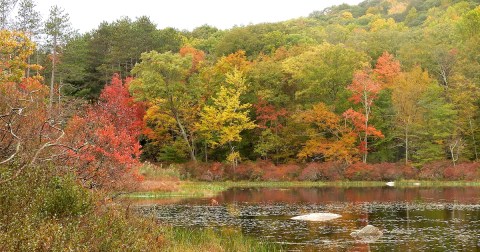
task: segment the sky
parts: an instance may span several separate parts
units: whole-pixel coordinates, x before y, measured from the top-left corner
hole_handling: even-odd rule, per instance
[[[196,27],[206,24],[222,29],[229,29],[235,25],[239,26],[267,22],[274,22],[308,16],[311,12],[342,3],[357,4],[363,0],[239,0],[233,1],[223,0],[170,0],[164,1],[156,0],[36,0],[37,8],[42,14],[43,20],[49,16],[49,8],[53,5],[57,5],[63,8],[69,15],[73,28],[82,33],[95,29],[103,21],[111,22],[127,16],[133,19],[144,15],[149,17],[159,28],[172,27],[182,30],[192,30]]]

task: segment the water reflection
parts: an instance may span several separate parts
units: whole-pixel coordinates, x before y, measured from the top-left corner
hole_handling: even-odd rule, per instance
[[[352,188],[322,187],[316,188],[272,189],[268,188],[239,188],[228,190],[214,199],[219,202],[219,206],[210,206],[210,199],[199,199],[185,200],[175,203],[151,202],[138,208],[142,214],[155,216],[161,222],[179,226],[210,227],[235,227],[240,229],[243,233],[271,241],[284,244],[290,251],[465,251],[479,251],[480,225],[480,189],[475,187],[457,188]],[[369,224],[379,227],[384,235],[372,243],[356,240],[350,236],[351,232],[362,228]],[[340,214],[341,218],[326,222],[311,222],[291,220],[290,217],[314,212],[328,212]]]

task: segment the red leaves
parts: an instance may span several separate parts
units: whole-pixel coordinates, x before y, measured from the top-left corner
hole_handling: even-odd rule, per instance
[[[350,100],[355,104],[362,104],[360,111],[356,111],[351,108],[343,113],[344,118],[350,121],[360,137],[359,151],[364,154],[363,160],[365,163],[368,151],[368,137],[370,136],[384,138],[383,134],[375,128],[369,125],[369,120],[371,113],[371,108],[378,94],[382,89],[379,83],[373,78],[370,69],[365,69],[365,70],[355,72],[352,84],[347,87],[352,93]]]
[[[256,119],[259,127],[265,129],[269,128],[275,130],[279,130],[284,126],[280,122],[280,118],[287,116],[287,110],[283,108],[277,110],[273,105],[269,104],[264,100],[260,96],[257,103],[254,106],[257,115]]]
[[[344,118],[347,119],[351,121],[356,131],[360,132],[364,132],[368,135],[374,136],[376,137],[383,138],[384,136],[382,132],[371,126],[366,126],[365,122],[366,118],[365,115],[352,109],[349,109],[343,113]]]
[[[116,73],[112,79],[111,83],[105,87],[101,94],[99,103],[92,107],[88,108],[86,115],[82,117],[76,116],[71,119],[67,127],[66,132],[70,143],[75,145],[80,150],[77,152],[70,152],[71,164],[74,165],[80,177],[97,185],[104,186],[114,186],[127,183],[132,178],[140,178],[135,168],[138,166],[141,152],[138,140],[143,128],[143,123],[144,107],[140,104],[135,102],[128,92],[127,86],[129,81],[124,85]]]
[[[373,105],[373,101],[376,99],[378,94],[382,88],[379,83],[372,78],[369,70],[365,70],[361,71],[354,72],[354,77],[351,85],[346,88],[352,91],[352,95],[350,99],[355,105],[360,103],[364,105],[369,107]]]

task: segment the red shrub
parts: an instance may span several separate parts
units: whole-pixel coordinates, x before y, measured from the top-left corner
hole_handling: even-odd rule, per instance
[[[325,180],[334,181],[343,179],[343,175],[344,167],[341,163],[333,162],[329,162],[317,163],[313,162],[308,164],[302,171],[298,177],[299,181],[300,180],[306,181],[304,180],[314,181]]]
[[[444,175],[444,172],[447,167],[451,166],[451,162],[447,160],[443,160],[445,161],[437,161],[430,163],[424,165],[420,170],[418,177],[419,179],[432,180],[439,180],[443,179]]]
[[[266,165],[264,168],[264,173],[262,177],[262,180],[269,181],[285,181],[292,180],[297,177],[300,172],[301,169],[299,165],[293,164],[285,164],[277,166],[274,166],[274,165],[270,163],[272,165]]]
[[[413,167],[414,166],[408,165],[404,165],[400,166],[400,168],[402,170],[403,178],[406,179],[414,179],[418,178],[418,169]]]
[[[345,173],[345,177],[350,180],[368,180],[373,181],[382,179],[381,178],[381,174],[376,171],[372,165],[367,164],[359,162],[357,163],[352,164],[346,168]]]
[[[206,181],[218,181],[223,179],[224,175],[224,167],[222,163],[218,162],[214,162],[202,170],[202,172],[198,178],[199,180]]]
[[[260,180],[264,172],[263,169],[265,165],[266,165],[264,161],[259,162],[246,162],[239,164],[235,169],[235,173],[230,165],[228,169],[227,169],[229,176],[230,179],[241,180]]]
[[[444,169],[444,178],[447,180],[474,180],[479,178],[479,170],[480,164],[478,163],[462,163],[455,166],[450,166]]]
[[[225,165],[219,162],[210,163],[198,162],[189,162],[182,165],[180,173],[181,173],[182,177],[187,178],[192,178],[197,179],[203,181],[219,181],[224,179],[225,175]]]

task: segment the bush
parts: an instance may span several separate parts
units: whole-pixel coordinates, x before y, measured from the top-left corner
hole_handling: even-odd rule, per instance
[[[349,165],[346,169],[345,172],[345,178],[346,178],[350,180],[358,180],[371,181],[380,180],[381,176],[379,172],[374,167],[374,166],[360,162]]]
[[[302,171],[298,177],[299,180],[304,181],[318,181],[323,180],[334,181],[343,179],[344,168],[345,168],[343,164],[336,162],[329,162],[317,163],[313,162],[308,164]]]
[[[206,168],[201,174],[199,178],[199,180],[204,181],[218,181],[223,179],[224,177],[224,167],[222,163],[219,162],[215,162],[206,167]]]
[[[445,169],[450,166],[452,165],[451,161],[445,160],[443,161],[437,161],[430,163],[424,165],[420,170],[418,176],[419,179],[432,180],[440,180],[444,178]]]
[[[262,177],[264,173],[264,167],[270,165],[266,162],[264,161],[260,161],[258,162],[245,162],[238,165],[235,169],[235,171],[233,171],[233,167],[229,166],[228,171],[229,177],[230,179],[241,180],[261,180]]]
[[[44,189],[43,196],[43,204],[40,208],[40,211],[43,215],[51,217],[62,218],[72,216],[78,216],[86,213],[92,208],[92,200],[88,191],[76,183],[73,177],[68,176],[64,177],[55,176],[51,180]]]
[[[275,166],[273,163],[269,162],[265,162],[265,165],[262,166],[264,171],[264,173],[262,177],[262,180],[267,181],[285,181],[294,180],[299,174],[301,170],[301,166],[294,164],[286,164]]]
[[[444,169],[444,178],[447,180],[467,180],[471,181],[475,180],[479,178],[479,170],[480,164],[478,163],[462,163],[455,166],[450,166]]]

